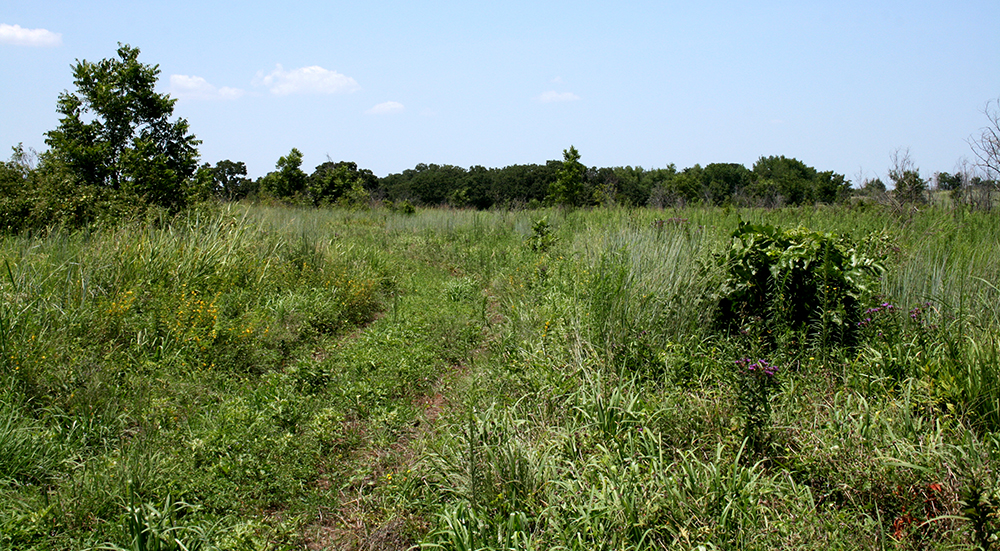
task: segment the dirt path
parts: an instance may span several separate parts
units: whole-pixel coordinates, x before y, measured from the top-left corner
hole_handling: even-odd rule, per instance
[[[414,412],[392,442],[384,446],[364,445],[352,450],[344,461],[351,466],[348,471],[358,474],[346,481],[335,473],[322,475],[315,483],[318,490],[338,493],[336,503],[317,512],[316,516],[304,526],[302,536],[308,550],[338,549],[371,551],[411,549],[428,529],[430,523],[417,512],[407,510],[392,502],[391,484],[407,483],[407,477],[415,472],[425,440],[434,436],[438,421],[454,407],[450,396],[459,381],[470,374],[470,361],[456,362],[441,361],[436,380],[425,391],[409,398],[408,408]],[[425,307],[424,303],[430,299],[438,309],[434,316],[443,319],[464,316],[462,303],[437,299],[440,295],[434,287],[423,285],[416,289],[407,290],[397,307],[404,312]],[[393,332],[408,324],[407,316],[387,315],[349,338],[356,340],[372,332]],[[470,349],[468,355],[470,359],[486,354],[489,335],[482,329],[481,340]],[[442,286],[454,275],[426,267],[427,273],[434,273],[436,282]],[[358,433],[373,429],[363,421],[344,420],[359,425],[345,428]],[[313,358],[325,360],[337,351],[325,351]],[[431,339],[435,334],[421,334],[422,338]],[[421,343],[412,343],[415,348]]]

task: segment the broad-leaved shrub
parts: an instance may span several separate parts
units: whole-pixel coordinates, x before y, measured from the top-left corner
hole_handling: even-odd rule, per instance
[[[786,229],[769,225],[758,225],[741,222],[732,235],[733,243],[723,260],[726,272],[725,278],[714,298],[718,301],[716,324],[723,330],[745,330],[749,326],[762,327],[774,334],[789,330],[821,338],[826,341],[848,343],[852,341],[860,312],[861,299],[881,269],[879,262],[860,253],[849,240],[832,233],[812,231],[804,228]]]

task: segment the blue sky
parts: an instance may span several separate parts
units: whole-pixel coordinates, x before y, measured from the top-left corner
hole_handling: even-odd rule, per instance
[[[198,138],[203,162],[244,161],[253,177],[264,174],[294,146],[303,152],[306,172],[327,159],[353,161],[381,176],[425,163],[496,167],[561,159],[562,150],[575,144],[587,166],[685,166],[732,161],[750,167],[760,156],[786,155],[822,170],[835,170],[852,180],[884,174],[894,151],[907,148],[923,175],[953,170],[962,158],[973,158],[967,140],[987,123],[981,109],[1000,94],[1000,2],[955,0],[935,2],[562,2],[509,0],[504,2],[294,2],[54,2],[9,2],[0,13],[0,148],[18,144],[45,150],[44,133],[57,126],[56,101],[60,91],[73,89],[70,65],[114,56],[119,41],[141,49],[140,62],[160,65],[159,90],[179,98],[174,114],[186,118]]]

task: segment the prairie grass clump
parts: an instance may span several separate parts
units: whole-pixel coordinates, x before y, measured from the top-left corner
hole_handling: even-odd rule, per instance
[[[31,417],[19,392],[11,387],[9,379],[0,392],[0,487],[9,485],[34,484],[44,481],[57,472],[62,455],[58,445],[44,427]]]

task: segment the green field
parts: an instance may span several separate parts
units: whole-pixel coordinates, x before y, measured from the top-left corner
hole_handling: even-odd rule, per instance
[[[1000,219],[995,214],[932,208],[904,213],[861,203],[843,207],[760,210],[697,208],[682,210],[617,209],[486,212],[438,209],[404,213],[232,205],[189,210],[175,218],[143,220],[109,228],[0,237],[0,549],[457,549],[964,549],[991,546],[1000,532]]]

